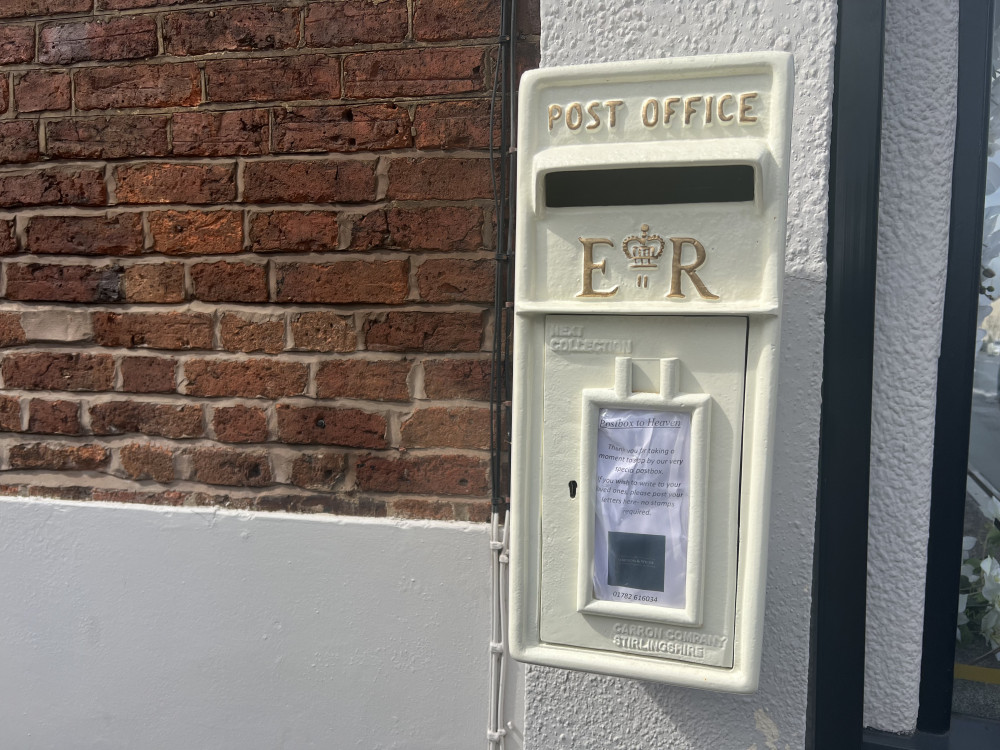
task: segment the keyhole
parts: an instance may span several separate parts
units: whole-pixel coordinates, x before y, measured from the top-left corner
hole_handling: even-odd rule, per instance
[[[568,482],[569,488],[570,498],[575,498],[577,489],[577,483],[574,479]]]

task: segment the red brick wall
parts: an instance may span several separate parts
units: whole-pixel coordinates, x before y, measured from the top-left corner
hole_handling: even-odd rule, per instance
[[[484,520],[488,515],[488,387],[494,236],[487,142],[489,98],[500,0],[366,0],[251,2],[164,0],[0,0],[0,346],[0,493],[81,499]],[[537,4],[522,3],[525,60],[537,54]]]

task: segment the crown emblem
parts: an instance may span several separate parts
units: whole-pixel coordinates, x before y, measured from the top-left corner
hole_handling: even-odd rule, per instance
[[[652,269],[658,267],[654,261],[662,255],[665,245],[664,240],[658,235],[649,235],[649,225],[643,224],[641,228],[641,235],[633,235],[626,237],[622,244],[622,250],[631,262],[630,269]]]

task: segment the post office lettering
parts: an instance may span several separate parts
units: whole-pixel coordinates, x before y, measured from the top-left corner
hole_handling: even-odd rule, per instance
[[[629,117],[647,129],[686,129],[754,125],[764,109],[760,93],[756,91],[745,91],[665,96],[650,96],[628,101],[619,99],[564,102],[548,104],[546,121],[549,132],[574,134],[614,130]]]

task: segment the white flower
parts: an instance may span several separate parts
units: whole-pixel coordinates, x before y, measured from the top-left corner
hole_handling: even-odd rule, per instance
[[[967,604],[968,594],[960,594],[958,601],[958,613],[957,626],[967,625],[969,621],[965,611]],[[956,630],[956,639],[961,641],[961,632],[958,627]]]
[[[996,608],[1000,606],[1000,562],[988,555],[979,565],[984,577],[982,592],[985,599]],[[997,617],[1000,618],[1000,612]]]
[[[981,625],[981,633],[990,643],[991,647],[996,648],[1000,647],[1000,611],[994,606],[983,618]],[[997,653],[997,659],[1000,660],[1000,653]]]
[[[975,546],[977,539],[971,536],[964,536],[962,540],[962,561],[966,560],[971,555],[971,551]]]
[[[988,520],[993,521],[1000,519],[1000,500],[993,496],[982,493],[975,493],[974,497],[981,511]],[[967,537],[963,539],[963,547],[965,540]]]
[[[974,547],[977,541],[975,537],[965,536],[962,541],[962,559],[963,563],[969,558]],[[971,565],[963,564],[961,567],[961,576],[965,577],[970,583],[974,583],[978,581],[979,577],[974,571]]]

